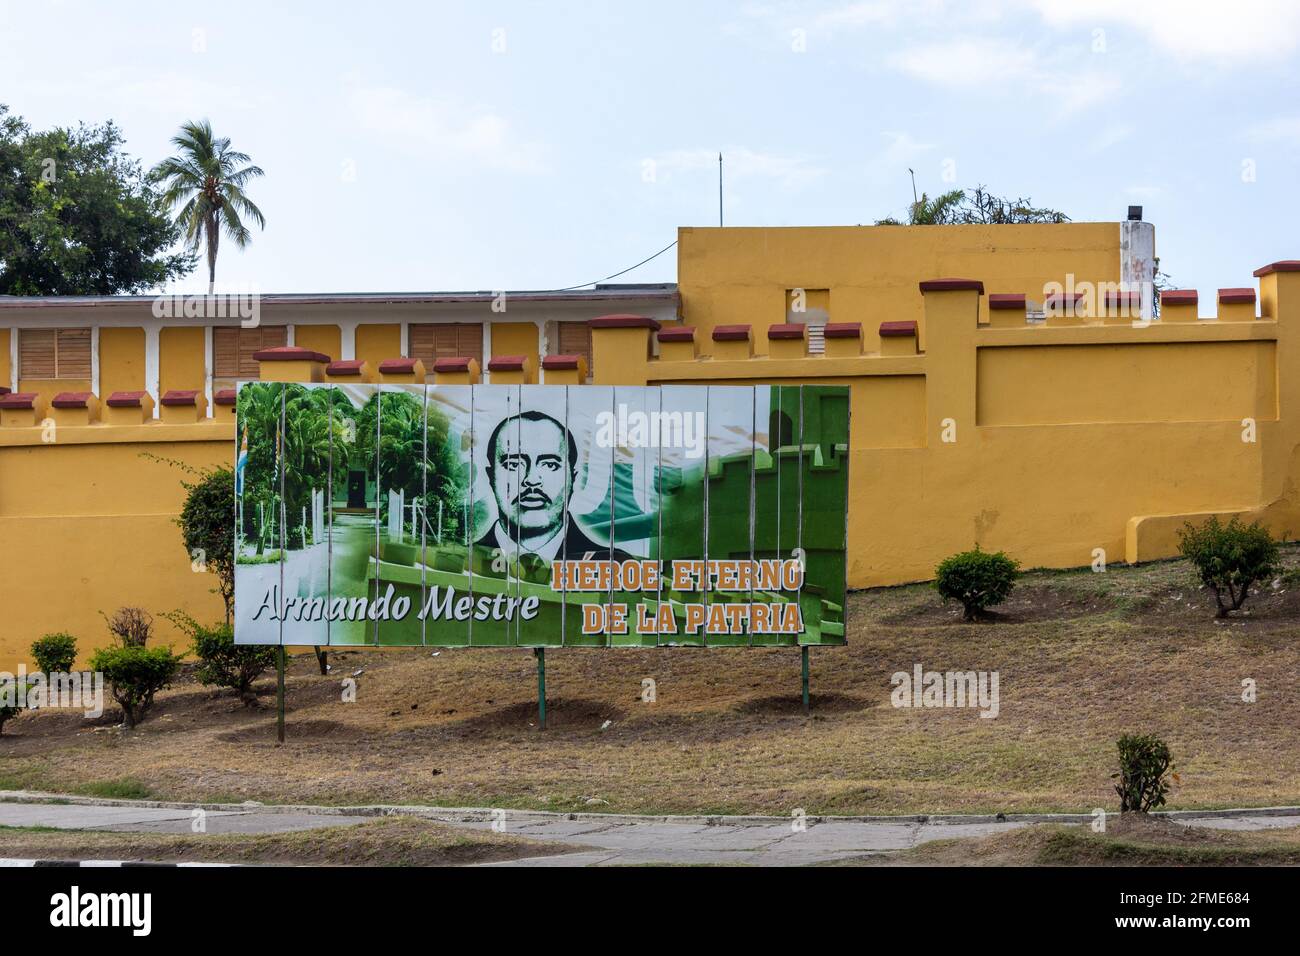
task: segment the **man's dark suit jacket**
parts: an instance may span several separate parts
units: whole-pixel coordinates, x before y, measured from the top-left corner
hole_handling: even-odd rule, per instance
[[[574,520],[570,518],[566,535],[556,556],[557,560],[610,560],[622,562],[633,559],[631,555],[624,551],[597,544],[588,537]],[[495,521],[485,535],[476,542],[477,547],[497,548],[501,547],[497,534],[497,525]]]

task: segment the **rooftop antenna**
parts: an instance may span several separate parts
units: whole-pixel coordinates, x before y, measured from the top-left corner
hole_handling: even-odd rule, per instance
[[[719,226],[723,227],[723,157],[721,152],[719,152],[718,162],[719,164]]]

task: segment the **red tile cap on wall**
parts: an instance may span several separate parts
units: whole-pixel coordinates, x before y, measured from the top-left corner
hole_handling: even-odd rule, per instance
[[[694,341],[696,329],[690,326],[675,326],[660,329],[657,333],[658,342]]]
[[[193,406],[197,404],[198,390],[168,390],[162,395],[160,404],[164,406]]]
[[[799,323],[785,323],[783,324],[775,324],[768,327],[767,336],[768,340],[804,340],[807,326]]]
[[[924,280],[919,283],[921,293],[944,291],[976,291],[980,294],[984,295],[984,287],[982,281],[978,280],[959,278],[939,278],[928,280]]]
[[[853,322],[849,323],[829,323],[824,326],[823,333],[825,339],[850,338],[861,338],[862,332],[861,323]]]
[[[433,369],[435,373],[463,373],[470,371],[470,362],[473,360],[469,357],[445,357],[435,359]]]
[[[1264,266],[1252,272],[1255,277],[1262,277],[1270,274],[1284,272],[1300,272],[1300,260],[1281,260]]]
[[[415,368],[416,359],[410,358],[395,358],[381,361],[379,365],[379,372],[382,374],[410,374],[414,372]]]
[[[330,362],[330,357],[314,350],[292,346],[283,346],[260,350],[253,355],[254,360],[261,362],[266,361],[310,361],[326,363]]]
[[[1254,288],[1241,288],[1223,288],[1218,290],[1218,302],[1222,304],[1256,304],[1256,293]]]
[[[1137,291],[1128,291],[1108,290],[1105,295],[1104,300],[1106,306],[1136,305],[1140,305],[1141,301],[1141,293]]]
[[[512,356],[497,356],[489,360],[488,369],[490,372],[497,371],[522,371],[525,366],[526,356],[520,355]]]
[[[360,376],[364,364],[364,360],[338,360],[328,363],[326,369],[327,374],[338,377],[345,376]]]
[[[214,404],[222,406],[231,406],[236,404],[237,396],[237,391],[233,388],[217,390],[214,394]]]
[[[751,326],[747,324],[731,324],[716,326],[712,331],[712,341],[745,341],[750,339]]]
[[[648,328],[656,331],[660,329],[660,323],[650,317],[631,314],[611,314],[590,319],[588,324],[592,328]]]
[[[114,408],[137,407],[142,407],[144,397],[149,393],[142,391],[117,391],[111,393],[107,401],[107,405]]]
[[[889,321],[881,323],[879,327],[879,336],[884,337],[915,337],[917,333],[917,323],[913,320],[901,320],[897,321]]]
[[[34,409],[38,393],[11,392],[0,397],[0,408],[16,410]]]
[[[558,354],[544,357],[542,361],[542,366],[544,370],[575,370],[579,368],[579,363],[584,357],[574,354]]]
[[[1026,295],[1022,293],[998,293],[989,295],[988,300],[989,310],[1024,310],[1026,306]]]
[[[1055,308],[1067,305],[1072,305],[1076,306],[1085,298],[1085,292],[1078,292],[1068,293],[1062,292],[1058,293],[1054,293],[1045,297],[1044,305],[1048,308]]]
[[[51,403],[53,408],[62,409],[74,409],[87,408],[93,392],[61,392],[54,397]]]
[[[1197,290],[1169,290],[1161,293],[1160,300],[1162,305],[1194,305],[1198,304],[1198,294]]]

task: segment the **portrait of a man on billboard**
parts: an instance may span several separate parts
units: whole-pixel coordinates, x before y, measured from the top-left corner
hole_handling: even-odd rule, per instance
[[[497,506],[497,519],[475,545],[500,550],[506,554],[532,554],[548,562],[556,560],[629,560],[630,554],[592,540],[569,510],[570,500],[575,487],[579,464],[577,443],[567,427],[551,416],[539,411],[527,411],[501,419],[490,435],[486,448],[488,480]]]

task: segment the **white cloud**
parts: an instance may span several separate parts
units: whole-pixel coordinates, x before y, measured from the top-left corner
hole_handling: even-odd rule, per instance
[[[1135,128],[1128,124],[1120,124],[1103,128],[1086,134],[1086,147],[1091,154],[1098,154],[1130,139],[1135,132]]]
[[[815,15],[812,22],[815,29],[824,30],[832,30],[836,28],[856,28],[870,25],[891,24],[897,20],[902,4],[888,0],[861,0],[861,2],[852,2],[827,9]]]
[[[772,181],[786,189],[798,189],[822,177],[826,171],[806,157],[755,151],[745,147],[732,147],[721,149],[724,160],[724,176],[726,180],[763,179]],[[668,151],[652,158],[657,175],[671,175],[676,172],[696,172],[706,170],[715,174],[718,166],[718,151],[711,149],[677,149]]]
[[[436,98],[418,95],[396,87],[363,85],[356,76],[345,77],[347,103],[358,124],[367,132],[401,140],[436,159],[484,165],[494,169],[518,172],[538,172],[544,169],[545,148],[541,144],[520,139],[505,118],[491,111],[470,108],[449,97]]]
[[[942,86],[966,88],[1014,80],[1027,76],[1034,69],[1035,59],[1033,52],[1001,39],[989,38],[964,38],[959,40],[911,46],[887,57],[887,65],[916,78]]]
[[[1046,97],[1054,103],[1057,120],[1102,103],[1120,90],[1122,84],[1117,76],[1080,68],[1067,57],[1042,58],[1034,48],[997,38],[968,37],[958,40],[912,46],[899,51],[886,59],[886,65],[912,77],[946,88],[963,91],[979,90],[984,95],[1022,95],[1026,92]]]
[[[1031,0],[1033,6],[1049,24],[1059,27],[1089,26],[1098,28],[1116,22],[1140,32],[1159,49],[1178,58],[1206,57],[1226,61],[1246,61],[1256,58],[1278,58],[1293,52],[1300,44],[1300,5],[1293,0],[1241,0],[1231,3],[1219,0]]]
[[[1246,137],[1250,142],[1265,144],[1281,144],[1294,147],[1300,147],[1300,117],[1277,117],[1277,118],[1256,124],[1247,130]]]

